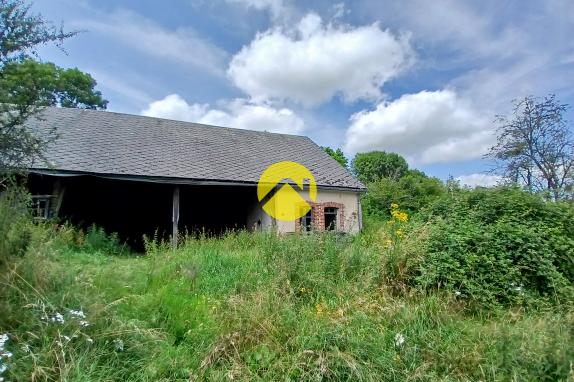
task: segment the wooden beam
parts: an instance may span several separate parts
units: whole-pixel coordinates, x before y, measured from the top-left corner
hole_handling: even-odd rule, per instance
[[[172,205],[172,245],[174,248],[177,247],[178,241],[178,229],[179,215],[180,193],[180,189],[178,185],[176,185],[173,190]]]
[[[51,210],[52,215],[51,217],[57,218],[59,215],[59,213],[63,199],[66,190],[65,186],[62,186],[60,179],[57,179],[54,183],[53,194],[54,197],[53,200],[52,212]]]

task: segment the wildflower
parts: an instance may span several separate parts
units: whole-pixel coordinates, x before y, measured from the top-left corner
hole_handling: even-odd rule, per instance
[[[393,244],[392,240],[388,239],[386,240],[385,241],[385,247],[387,248],[391,248]]]
[[[64,324],[65,321],[63,316],[61,313],[57,312],[56,313],[56,314],[50,318],[51,321],[55,323],[62,324]]]
[[[395,336],[395,346],[397,347],[401,347],[404,345],[405,341],[405,337],[401,333],[397,333]]]
[[[90,326],[90,323],[86,320],[81,320],[79,323],[80,327],[86,328],[86,327]]]
[[[403,230],[399,229],[397,231],[396,229],[396,234],[398,237],[402,237],[404,234]]]
[[[6,333],[0,335],[0,352],[3,351],[6,343],[9,339],[9,335]]]
[[[84,319],[86,318],[85,313],[81,310],[69,310],[70,315],[72,315],[74,317]]]
[[[90,344],[92,344],[94,341],[92,338],[88,337],[86,338],[86,342],[88,342]]]
[[[398,210],[394,210],[391,212],[391,216],[395,219],[401,222],[405,222],[408,221],[408,215],[406,212],[402,212]]]
[[[459,297],[460,295],[461,297],[461,292],[457,290],[454,292],[455,296]]]
[[[120,352],[124,350],[124,343],[121,339],[117,338],[113,340],[113,343],[116,351],[120,351]]]
[[[399,208],[399,205],[396,203],[392,203],[390,207],[391,207],[392,210],[395,210]]]

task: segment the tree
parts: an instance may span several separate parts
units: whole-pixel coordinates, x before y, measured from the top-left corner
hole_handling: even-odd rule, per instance
[[[328,154],[338,162],[345,168],[348,168],[348,160],[345,156],[343,152],[339,147],[335,150],[329,147],[323,147],[324,151]]]
[[[351,164],[352,170],[359,180],[365,183],[370,183],[385,178],[389,178],[394,180],[398,180],[408,172],[408,165],[405,159],[397,153],[389,153],[382,151],[374,151],[372,152],[356,154]]]
[[[532,192],[547,192],[550,198],[556,200],[566,198],[571,193],[573,184],[574,148],[573,136],[562,115],[567,110],[567,105],[560,103],[553,94],[542,98],[529,96],[513,101],[514,107],[511,116],[497,116],[497,144],[491,148],[487,156],[496,160],[497,164],[496,170],[509,182],[521,184]]]
[[[21,62],[13,62],[6,65],[1,72],[0,83],[0,103],[25,104],[34,103],[39,106],[55,106],[92,109],[105,109],[108,101],[104,100],[100,92],[94,89],[97,83],[89,74],[82,72],[76,68],[70,69],[61,68],[52,63],[42,63],[29,59]]]
[[[73,36],[78,32],[64,32],[62,27],[58,28],[49,23],[40,16],[31,14],[29,5],[20,0],[0,0],[0,79],[5,82],[8,75],[8,69],[12,64],[21,63],[33,57],[37,57],[37,49],[41,46],[52,43],[60,46],[65,39]],[[33,89],[19,91],[17,96],[4,98],[0,104],[0,171],[4,171],[21,165],[25,160],[40,155],[46,143],[46,139],[38,136],[23,127],[23,123],[31,116],[38,112],[42,105],[41,92],[37,92]]]
[[[368,192],[364,197],[362,202],[364,210],[367,215],[386,217],[390,214],[390,207],[391,203],[395,203],[399,204],[400,208],[413,213],[430,204],[446,193],[446,189],[443,183],[437,178],[430,177],[418,170],[408,170],[406,174],[397,180],[390,178],[382,178],[369,184]]]

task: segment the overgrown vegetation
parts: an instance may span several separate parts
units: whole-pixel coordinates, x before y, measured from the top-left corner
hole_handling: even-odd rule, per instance
[[[382,221],[369,218],[364,232],[355,237],[320,234],[285,236],[232,232],[221,238],[188,237],[177,251],[163,243],[147,241],[145,256],[129,254],[98,228],[84,234],[68,226],[33,224],[22,214],[20,220],[4,215],[13,201],[6,196],[2,202],[2,217],[18,224],[1,224],[1,237],[12,237],[10,247],[2,247],[0,314],[1,356],[5,380],[125,380],[129,381],[240,380],[571,380],[574,376],[574,312],[568,292],[572,287],[572,211],[568,205],[546,202],[515,189],[463,191],[442,198],[414,216],[398,205],[389,206],[389,217]]]

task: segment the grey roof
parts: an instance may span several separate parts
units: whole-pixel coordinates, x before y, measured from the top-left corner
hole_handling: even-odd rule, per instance
[[[36,163],[30,169],[57,172],[83,173],[132,177],[171,178],[176,180],[206,180],[222,182],[257,182],[261,174],[269,165],[281,161],[296,161],[307,167],[315,176],[318,186],[342,188],[363,189],[363,185],[311,140],[308,137],[211,126],[186,122],[101,111],[49,107],[45,109],[39,118],[32,118],[27,123],[29,127],[43,134],[56,127],[58,138],[48,146],[46,153],[47,163]]]

